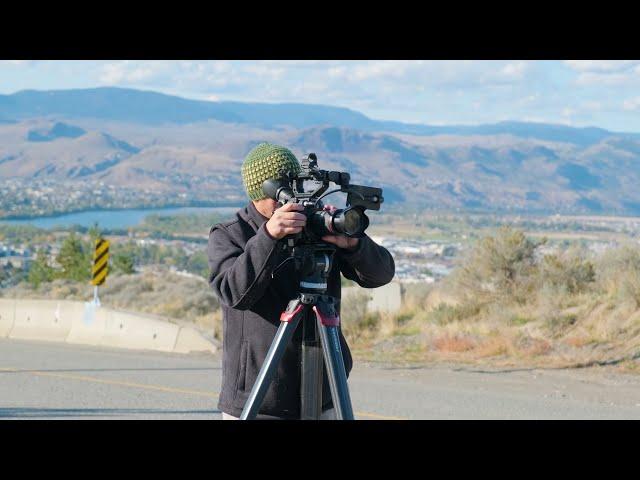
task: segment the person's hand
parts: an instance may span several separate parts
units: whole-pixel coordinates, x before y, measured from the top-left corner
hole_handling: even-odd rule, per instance
[[[354,238],[338,235],[327,235],[320,238],[325,242],[333,244],[340,248],[349,250],[354,251],[357,247],[359,242],[359,238]],[[332,205],[325,205],[322,209],[332,214],[338,209]]]
[[[306,215],[298,212],[305,210],[302,205],[295,203],[287,203],[275,210],[270,218],[267,222],[265,227],[270,235],[274,238],[280,239],[290,234],[295,234],[301,232],[306,223],[307,219]]]
[[[340,248],[345,249],[352,251],[355,251],[359,243],[359,239],[350,237],[335,235],[328,235],[321,237],[323,241],[334,244]]]

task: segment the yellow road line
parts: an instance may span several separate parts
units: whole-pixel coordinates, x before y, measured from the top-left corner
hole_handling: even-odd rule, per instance
[[[219,393],[209,392],[197,390],[183,389],[168,387],[160,385],[144,384],[113,380],[109,380],[86,376],[67,374],[38,371],[28,371],[12,368],[6,368],[0,367],[0,371],[14,372],[19,373],[26,373],[37,376],[55,377],[82,381],[87,382],[129,387],[175,393],[179,393],[214,398],[218,398]],[[400,417],[386,416],[365,412],[355,412],[356,416],[385,420],[407,420],[406,418]]]
[[[403,417],[385,416],[371,413],[361,412],[355,412],[355,415],[360,416],[377,419],[384,420],[407,420],[409,419]]]
[[[102,379],[94,377],[57,373],[38,371],[28,371],[10,368],[0,368],[0,370],[21,373],[26,373],[37,376],[43,376],[63,378],[88,382],[130,387],[144,389],[162,391],[174,393],[181,393],[193,395],[204,396],[212,398],[216,398],[220,395],[218,393],[195,390],[183,389],[169,387],[158,385],[144,384],[112,380]]]

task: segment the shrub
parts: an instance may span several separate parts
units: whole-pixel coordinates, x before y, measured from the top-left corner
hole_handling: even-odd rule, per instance
[[[345,337],[350,340],[357,340],[364,336],[369,336],[373,334],[379,323],[379,317],[376,313],[367,312],[367,304],[369,300],[369,294],[365,291],[358,290],[342,299],[340,309],[341,327]]]
[[[54,269],[49,264],[46,252],[43,250],[39,250],[35,259],[30,268],[28,275],[28,281],[33,287],[37,289],[41,283],[46,283],[51,282],[54,278]]]
[[[479,308],[477,305],[469,303],[453,306],[442,303],[435,308],[428,312],[427,317],[428,321],[437,325],[443,326],[456,321],[467,320],[479,313]]]
[[[563,288],[570,294],[574,294],[584,292],[595,281],[595,269],[593,264],[589,261],[583,258],[583,252],[572,251],[561,255],[545,255],[540,265],[540,280],[543,285],[549,285],[555,288]]]
[[[624,302],[632,302],[636,309],[640,307],[640,248],[633,245],[626,245],[607,252],[602,256],[597,264],[596,273],[596,277],[598,285],[604,292]]]
[[[523,232],[515,230],[509,227],[501,227],[494,236],[487,236],[478,241],[465,257],[460,265],[451,275],[452,286],[461,293],[466,300],[482,304],[497,301],[516,302],[523,303],[535,289],[535,279],[536,269],[534,252],[536,248],[544,242],[536,243],[526,238]]]

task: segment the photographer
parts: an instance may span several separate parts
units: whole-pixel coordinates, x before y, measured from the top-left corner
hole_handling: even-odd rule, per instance
[[[297,296],[300,281],[299,274],[290,261],[272,277],[273,270],[288,256],[283,242],[278,241],[288,235],[301,232],[307,220],[299,204],[286,204],[279,209],[275,200],[265,197],[261,187],[265,180],[277,177],[281,170],[299,172],[301,167],[292,152],[284,147],[263,143],[254,148],[245,159],[242,168],[243,183],[250,202],[246,207],[238,211],[234,220],[212,226],[209,234],[208,253],[210,272],[209,282],[220,301],[223,314],[223,345],[222,386],[218,407],[223,413],[223,419],[232,419],[240,416],[280,323],[280,315],[291,299]],[[366,288],[374,288],[390,283],[395,273],[394,261],[389,252],[366,236],[361,239],[334,235],[322,237],[322,241],[334,244],[338,247],[332,269],[329,274],[327,294],[340,299],[341,281],[340,274]],[[273,381],[269,388],[257,418],[299,419],[300,415],[300,371],[302,331],[298,328],[286,350]],[[322,418],[335,418],[326,372],[324,372]],[[352,367],[352,358],[344,337],[340,331],[340,342],[347,375]]]

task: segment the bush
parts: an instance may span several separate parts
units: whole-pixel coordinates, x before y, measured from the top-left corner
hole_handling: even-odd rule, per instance
[[[494,236],[488,236],[479,240],[465,257],[460,265],[451,275],[451,281],[454,289],[460,292],[465,300],[480,304],[487,304],[495,301],[524,303],[535,289],[535,279],[536,269],[534,252],[536,248],[545,241],[537,243],[526,238],[523,232],[515,230],[509,227],[501,227]]]
[[[627,245],[607,252],[602,256],[597,264],[596,273],[596,278],[599,288],[609,295],[623,302],[631,302],[636,308],[640,308],[640,248],[634,245]]]
[[[51,282],[54,278],[54,269],[49,264],[46,252],[43,250],[39,250],[36,257],[29,270],[28,277],[28,281],[36,290],[40,284]]]
[[[595,269],[593,264],[589,261],[583,258],[584,252],[572,251],[561,255],[546,255],[543,259],[540,266],[540,280],[543,285],[549,285],[555,288],[561,288],[570,294],[574,294],[584,292],[595,281]]]
[[[112,267],[115,272],[119,272],[125,274],[131,274],[135,272],[134,265],[134,259],[133,254],[124,252],[114,254],[112,262]]]
[[[362,290],[358,290],[342,299],[340,309],[341,326],[343,333],[348,340],[353,341],[360,339],[365,336],[369,336],[373,334],[379,323],[379,317],[375,314],[367,312],[367,304],[370,298],[369,293]]]
[[[434,284],[430,284],[425,282],[417,282],[415,283],[410,283],[402,285],[403,293],[402,291],[403,306],[410,308],[427,309],[427,299],[430,293],[434,288]]]
[[[446,325],[456,321],[467,320],[479,313],[479,308],[477,305],[470,303],[466,303],[454,306],[443,303],[441,303],[434,309],[428,312],[427,319],[430,322],[440,326]]]

